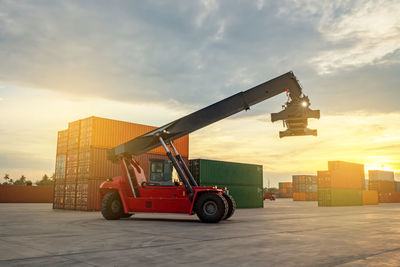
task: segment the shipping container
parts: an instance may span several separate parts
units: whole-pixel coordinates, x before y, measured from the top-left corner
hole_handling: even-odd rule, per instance
[[[363,199],[362,190],[358,189],[345,189],[327,188],[318,189],[318,206],[359,206],[363,204]]]
[[[68,125],[68,137],[67,148],[67,152],[75,150],[77,151],[79,148],[80,127],[80,121],[76,121],[74,122],[70,122]]]
[[[293,201],[306,201],[306,193],[304,192],[293,192]]]
[[[292,192],[293,187],[292,186],[292,182],[279,182],[279,197],[282,198],[292,198]]]
[[[370,181],[372,180],[389,181],[394,182],[394,172],[390,171],[376,170],[369,170],[368,172],[368,176]]]
[[[65,179],[56,179],[54,185],[54,191],[53,189],[54,194],[53,203],[53,209],[63,209],[64,207],[65,186]]]
[[[64,154],[64,156],[67,152],[68,140],[68,129],[61,131],[58,132],[57,143],[57,150],[56,155]]]
[[[230,193],[235,199],[238,208],[258,208],[263,207],[263,176],[262,165],[249,164],[211,160],[201,159],[195,159],[189,161],[190,170],[200,186],[210,186],[227,187]]]
[[[328,164],[329,178],[331,178],[327,180],[327,186],[324,188],[348,189],[357,189],[364,190],[365,177],[364,164],[353,163],[340,161],[329,161]]]
[[[229,193],[234,199],[238,208],[263,208],[263,187],[253,186],[234,185],[224,184],[202,184],[202,186],[217,186],[221,188],[227,188]]]
[[[74,210],[75,209],[76,199],[76,179],[66,179],[65,185],[64,202],[64,209]]]
[[[156,129],[157,127],[133,123],[96,117],[91,117],[80,120],[79,145],[80,149],[93,147],[100,148],[113,148],[134,138]],[[174,141],[174,145],[182,156],[183,157],[188,157],[189,151],[189,137],[187,135]],[[161,146],[148,152],[150,154],[165,154],[165,150]]]
[[[379,192],[379,193],[383,193],[396,192],[396,185],[394,181],[378,180],[369,180],[369,186],[368,186],[370,190],[375,190]]]
[[[378,192],[374,190],[364,190],[362,191],[363,201],[363,205],[378,205],[379,203],[379,201]]]
[[[107,159],[107,150],[156,128],[155,127],[138,124],[95,117],[91,117],[77,121],[69,122],[67,130],[58,132],[57,154],[56,161],[56,180],[62,180],[64,184],[63,194],[59,192],[53,200],[53,204],[54,208],[76,209],[77,208],[86,210],[84,202],[85,198],[81,196],[81,188],[85,186],[82,181],[88,181],[88,187],[97,181],[121,175],[121,169],[119,164],[115,164]],[[171,163],[168,158],[163,148],[159,147],[150,151],[148,154],[144,154],[136,157],[140,164],[144,170],[146,176],[152,182],[156,182],[162,185],[168,185],[172,184],[172,179],[177,178],[176,173],[172,171]],[[189,140],[188,135],[178,139],[174,143],[183,158],[188,165],[188,144]],[[96,196],[92,194],[93,190],[88,190],[87,201],[88,205],[87,210],[91,210],[93,206],[91,201],[95,201]],[[155,173],[151,171],[151,168],[155,169]],[[153,167],[158,165],[158,169]],[[59,189],[54,188],[54,192]]]
[[[99,187],[107,179],[101,178],[84,178],[82,179],[78,179],[77,185],[76,206],[76,210],[89,211],[97,211],[101,209],[100,203],[101,203]]]
[[[399,203],[400,201],[400,192],[386,192],[384,193],[379,193],[379,202],[382,203]]]
[[[66,154],[60,154],[56,156],[56,160],[55,175],[55,179],[65,179],[66,169]]]
[[[305,200],[308,201],[318,201],[318,192],[306,192],[305,195]]]
[[[262,165],[248,164],[232,162],[219,161],[215,160],[199,159],[194,159],[189,161],[190,169],[196,181],[201,185],[205,184],[209,185],[216,184],[222,184],[242,186],[250,186],[263,187],[263,169]]]
[[[292,176],[293,196],[293,201],[317,201],[318,180],[316,175],[294,175]]]

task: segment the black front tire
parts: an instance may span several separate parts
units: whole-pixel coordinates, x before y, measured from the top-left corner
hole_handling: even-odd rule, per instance
[[[101,207],[101,212],[104,218],[108,220],[117,220],[123,217],[124,213],[122,203],[119,194],[116,192],[110,192],[105,195],[102,200]]]
[[[209,223],[217,223],[221,220],[227,215],[228,211],[228,203],[224,197],[215,192],[207,192],[209,193],[204,193],[200,195],[196,201],[195,206],[196,213],[199,218],[202,222]]]
[[[236,203],[233,197],[227,194],[228,193],[223,193],[223,197],[224,197],[228,204],[228,211],[226,215],[223,219],[224,220],[226,220],[230,218],[234,213],[236,209]]]

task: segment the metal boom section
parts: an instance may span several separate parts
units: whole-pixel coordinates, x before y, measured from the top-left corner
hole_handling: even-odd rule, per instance
[[[244,110],[248,110],[252,106],[267,99],[271,98],[283,92],[288,92],[291,100],[286,110],[280,112],[280,117],[273,120],[284,120],[289,129],[285,132],[290,131],[290,121],[295,118],[296,119],[319,118],[319,111],[313,111],[308,108],[309,104],[308,98],[303,96],[301,87],[293,72],[289,72],[245,91],[236,94],[204,108],[190,114],[133,139],[110,150],[107,157],[111,160],[117,161],[124,157],[143,154],[152,149],[162,145],[161,140],[168,144],[172,141],[225,118]],[[308,135],[312,134],[316,136],[316,132],[310,133],[308,128],[300,129],[297,128],[295,132],[290,132],[282,136]],[[307,101],[307,107],[300,112],[298,107],[303,99]]]

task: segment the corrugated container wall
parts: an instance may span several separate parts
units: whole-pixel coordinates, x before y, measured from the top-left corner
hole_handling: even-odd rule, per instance
[[[317,201],[317,189],[318,191],[317,184],[317,176],[313,175],[294,175],[292,176],[293,192],[293,201]]]
[[[362,191],[363,197],[363,205],[375,205],[379,204],[379,201],[378,192],[374,190],[364,190]]]
[[[279,182],[279,197],[282,198],[291,198],[293,197],[293,193],[292,188],[293,190],[292,183],[293,182]]]
[[[235,200],[238,208],[259,208],[263,207],[263,170],[262,165],[249,164],[211,160],[201,159],[194,159],[189,161],[190,170],[198,183],[202,186],[211,186],[226,187]]]
[[[369,180],[373,180],[388,181],[394,181],[394,172],[390,171],[376,170],[369,170],[368,173]]]
[[[68,129],[58,132],[56,163],[56,181],[54,187],[54,191],[53,208],[57,208],[87,210],[99,210],[98,188],[102,182],[109,178],[121,175],[121,169],[119,164],[115,164],[107,159],[107,150],[152,130],[157,127],[95,117],[91,117],[84,119],[68,123]],[[168,160],[163,148],[159,147],[148,152],[148,154],[139,155],[136,158],[144,170],[147,178],[149,176],[149,159],[156,159]],[[186,162],[188,162],[189,136],[185,136],[173,142],[178,150]]]
[[[394,179],[394,172],[390,171],[376,170],[370,170],[368,171],[369,181],[369,189],[378,191],[379,195],[379,201],[383,203],[397,202],[396,197],[397,195],[391,193],[396,193],[397,189],[396,187],[396,183]]]
[[[363,204],[363,199],[362,190],[354,189],[344,189],[328,188],[318,189],[318,206],[359,206]]]
[[[365,180],[364,165],[360,164],[340,161],[328,161],[328,171],[318,171],[318,206],[357,206],[363,204],[363,191],[365,187]]]

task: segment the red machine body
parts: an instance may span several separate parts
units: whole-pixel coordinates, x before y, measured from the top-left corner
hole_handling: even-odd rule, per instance
[[[193,187],[194,191],[193,198],[188,194],[184,185],[168,186],[160,186],[148,185],[147,179],[142,168],[137,161],[131,159],[130,163],[133,168],[131,168],[132,174],[130,179],[135,179],[132,183],[137,185],[134,190],[136,195],[136,197],[131,189],[129,182],[129,177],[122,160],[120,164],[123,171],[123,176],[116,177],[103,182],[100,187],[101,200],[108,193],[117,191],[120,196],[123,208],[125,214],[129,214],[137,212],[178,213],[182,213],[192,215],[194,214],[194,204],[198,196],[204,192],[215,192],[222,195],[225,190],[214,187],[201,187],[197,186]]]

